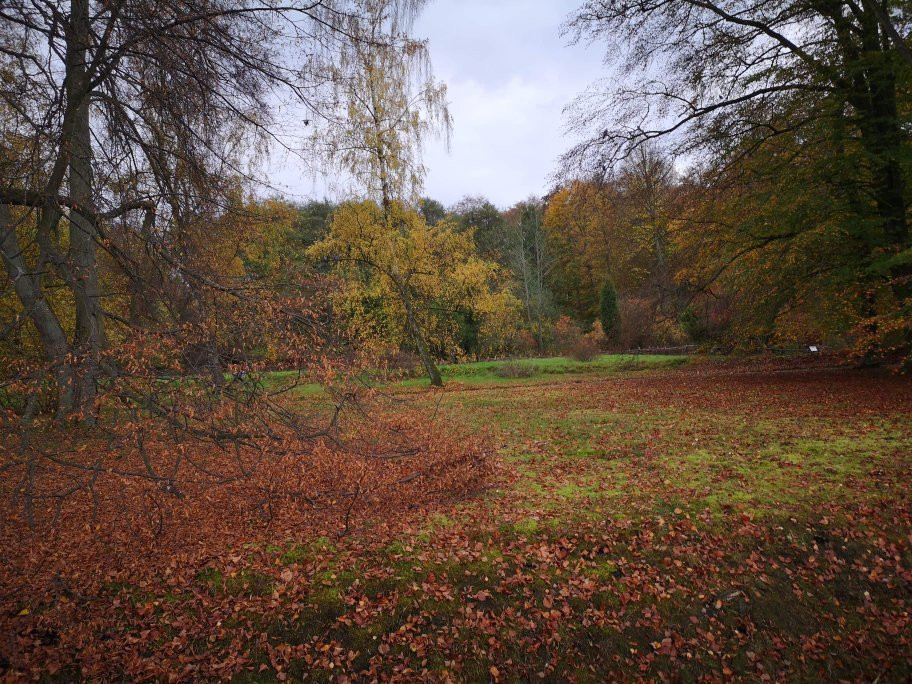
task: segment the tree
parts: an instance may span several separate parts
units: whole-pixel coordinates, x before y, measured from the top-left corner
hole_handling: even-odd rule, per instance
[[[427,362],[433,348],[454,355],[472,349],[459,349],[463,331],[459,328],[469,318],[476,319],[486,335],[491,335],[500,323],[493,318],[510,315],[511,303],[491,285],[496,284],[497,264],[478,259],[471,233],[458,232],[453,225],[445,221],[431,227],[417,211],[395,201],[386,210],[369,200],[344,204],[337,209],[329,235],[310,250],[311,257],[333,263],[344,285],[338,299],[338,308],[348,319],[352,330],[363,340],[383,340],[397,345],[411,343],[422,358],[434,384],[441,382],[436,366]]]
[[[348,42],[363,18],[348,2],[288,2],[281,9],[268,2],[167,0],[154,6],[133,0],[76,0],[44,6],[21,0],[13,0],[0,7],[0,107],[3,111],[0,138],[3,176],[0,182],[0,244],[4,266],[23,313],[17,324],[34,327],[55,380],[59,418],[75,415],[94,421],[98,388],[104,376],[118,375],[118,364],[102,359],[119,316],[108,304],[115,300],[102,288],[102,259],[131,276],[131,287],[140,291],[139,274],[167,271],[198,288],[218,280],[190,269],[182,256],[167,246],[181,243],[176,236],[202,216],[223,213],[240,177],[240,160],[250,146],[267,139],[274,105],[284,94],[302,99],[306,90],[319,85],[310,67]],[[60,287],[70,292],[66,310],[48,307],[48,290]],[[389,42],[388,36],[377,35],[375,42]]]
[[[448,213],[445,207],[439,202],[431,198],[424,197],[419,202],[419,209],[423,217],[428,225],[432,226],[436,225],[446,218]]]
[[[390,0],[366,1],[364,6],[370,21],[358,27],[358,40],[350,44],[338,62],[326,64],[322,71],[331,87],[333,101],[340,105],[335,115],[327,117],[329,127],[310,137],[311,148],[354,178],[357,185],[381,206],[386,227],[379,232],[385,239],[394,240],[396,231],[406,240],[414,222],[410,212],[396,206],[417,199],[425,171],[420,159],[422,144],[427,135],[441,133],[448,138],[451,122],[446,99],[446,86],[433,80],[426,45],[410,38],[402,31],[410,17],[398,11],[398,5]],[[442,379],[430,351],[412,296],[412,288],[399,269],[399,258],[393,258],[386,264],[372,258],[362,258],[360,263],[375,268],[385,268],[383,276],[391,280],[394,292],[400,297],[407,330],[434,386],[442,386]],[[379,39],[387,34],[393,37],[392,43],[384,44]],[[349,232],[338,231],[336,242]],[[357,244],[348,248],[361,251]]]
[[[352,27],[358,39],[349,43],[339,59],[324,64],[319,71],[328,84],[328,99],[320,106],[325,118],[308,141],[311,150],[354,179],[353,189],[376,200],[386,209],[395,201],[417,202],[426,172],[420,157],[424,140],[430,135],[441,135],[448,141],[452,123],[446,98],[446,85],[434,80],[426,44],[407,35],[406,31],[414,15],[410,7],[388,0],[362,0],[363,11],[369,19]],[[390,36],[391,40],[384,43],[383,36]]]
[[[336,204],[328,200],[328,199],[318,201],[314,200],[298,207],[298,217],[295,223],[295,242],[305,249],[319,241],[328,234]]]
[[[616,339],[619,331],[619,312],[617,294],[613,284],[610,280],[606,280],[603,285],[600,294],[600,314],[599,319],[605,336],[610,340]]]
[[[695,175],[685,191],[686,212],[683,220],[673,229],[672,240],[679,257],[678,284],[691,293],[692,313],[728,301],[731,313],[722,317],[729,322],[728,341],[737,346],[761,346],[777,342],[837,340],[857,325],[864,290],[863,255],[867,250],[865,236],[878,221],[871,213],[862,221],[856,204],[861,200],[847,168],[833,174],[838,165],[856,166],[846,152],[823,144],[806,149],[800,140],[781,136],[722,174],[710,168],[705,179]],[[818,192],[808,193],[808,187],[818,187]]]
[[[644,145],[633,151],[630,158],[622,166],[618,180],[623,198],[624,220],[634,241],[649,262],[650,284],[661,293],[671,288],[670,240],[671,208],[674,173],[671,161],[662,155],[654,146]]]
[[[535,199],[530,199],[516,205],[508,212],[507,221],[510,229],[506,258],[517,280],[517,290],[519,298],[523,304],[527,325],[534,337],[540,351],[544,351],[546,321],[551,309],[551,293],[547,284],[554,262],[544,224],[543,209],[542,203]]]
[[[544,219],[550,244],[555,256],[555,263],[550,280],[556,303],[559,309],[579,321],[590,322],[598,318],[599,284],[607,277],[615,279],[629,289],[637,286],[641,277],[630,269],[630,262],[636,243],[630,239],[622,217],[623,204],[617,184],[608,182],[575,181],[557,190],[551,197],[547,205]]]
[[[808,2],[804,0],[747,2],[691,0],[655,2],[612,0],[586,3],[570,20],[566,28],[575,39],[629,36],[625,49],[609,56],[624,77],[614,93],[594,91],[580,98],[570,112],[575,128],[586,138],[565,157],[566,167],[601,172],[648,141],[663,138],[673,151],[686,153],[706,166],[700,182],[712,190],[732,182],[745,163],[756,173],[758,159],[777,165],[784,153],[799,165],[817,168],[804,176],[817,184],[802,188],[807,195],[835,195],[839,201],[818,206],[817,225],[859,237],[854,259],[856,278],[850,289],[870,294],[855,299],[861,316],[874,320],[877,300],[891,299],[890,309],[901,319],[912,291],[912,261],[907,256],[910,244],[907,216],[909,133],[903,122],[909,72],[901,36],[908,33],[912,17],[905,2]],[[760,241],[779,243],[786,254],[801,249],[803,232],[766,230]],[[846,270],[839,250],[811,257],[830,270]],[[656,66],[662,64],[664,76],[656,79]],[[906,341],[910,342],[910,320],[906,318]],[[795,306],[793,298],[782,306]]]
[[[323,425],[291,412],[275,387],[265,390],[261,374],[274,362],[328,385],[341,413],[351,394],[333,391],[353,374],[329,330],[323,279],[304,269],[271,270],[285,258],[274,246],[292,238],[294,211],[248,200],[257,153],[276,140],[276,108],[290,99],[315,107],[325,84],[319,71],[363,37],[369,20],[362,5],[344,0],[275,3],[252,0],[164,0],[153,5],[135,0],[75,0],[47,3],[13,0],[0,5],[0,253],[5,277],[0,292],[0,391],[4,478],[31,525],[41,504],[51,520],[70,496],[90,496],[97,481],[114,477],[137,480],[135,491],[181,495],[177,480],[187,477],[195,487],[245,480],[267,459],[287,448],[304,455],[324,436],[337,437],[338,413]],[[405,50],[409,45],[401,34],[370,33],[372,47]],[[54,421],[67,426],[80,421],[96,429],[57,431]]]
[[[451,209],[457,218],[461,230],[474,230],[476,244],[480,255],[484,258],[504,264],[509,236],[509,230],[503,215],[490,201],[483,197],[472,197],[466,196]]]
[[[681,264],[672,239],[679,204],[680,184],[670,162],[654,148],[642,146],[607,175],[571,182],[556,190],[549,199],[545,214],[545,224],[555,261],[549,282],[558,311],[587,326],[600,318],[601,289],[606,281],[611,281],[624,297],[617,304],[622,308],[635,299],[640,310],[646,305],[651,312],[644,333],[647,337],[678,318],[686,303],[687,290],[673,280]]]

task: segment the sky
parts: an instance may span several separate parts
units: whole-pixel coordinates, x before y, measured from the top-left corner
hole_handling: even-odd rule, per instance
[[[548,177],[555,170],[557,157],[572,145],[564,133],[563,108],[602,74],[602,57],[597,46],[587,49],[579,46],[567,47],[567,40],[560,36],[560,26],[577,3],[564,0],[437,0],[428,6],[416,25],[415,35],[427,37],[436,76],[447,84],[454,126],[449,155],[441,143],[427,145],[424,162],[428,170],[425,194],[449,205],[466,195],[484,195],[503,209],[531,195],[543,195],[549,188]]]
[[[560,35],[560,25],[578,3],[565,0],[432,0],[420,16],[412,33],[417,37],[427,38],[435,76],[446,83],[454,124],[449,153],[441,141],[427,141],[423,159],[428,170],[424,194],[450,206],[466,195],[484,196],[503,209],[531,196],[541,196],[550,189],[549,176],[555,171],[557,157],[573,144],[566,134],[562,109],[604,73],[600,47],[567,46],[567,40]],[[273,172],[275,185],[297,199],[325,194],[318,179],[296,172],[292,165],[279,162]]]

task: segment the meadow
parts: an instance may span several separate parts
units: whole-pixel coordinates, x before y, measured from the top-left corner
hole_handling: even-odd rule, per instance
[[[467,680],[742,679],[757,680],[872,679],[904,682],[912,673],[909,620],[912,597],[909,476],[912,465],[912,388],[906,378],[841,368],[805,369],[705,360],[601,357],[587,366],[563,360],[527,361],[535,373],[516,380],[498,376],[496,363],[448,368],[449,382],[442,392],[404,384],[385,389],[392,397],[489,444],[494,467],[484,487],[460,499],[411,506],[346,530],[327,528],[325,535],[267,535],[185,569],[179,582],[108,580],[79,609],[104,615],[91,630],[62,622],[21,647],[63,680],[98,672],[78,644],[105,644],[105,675],[114,678],[150,677],[166,672],[239,681]],[[33,604],[23,597],[18,615],[4,619],[12,628],[35,612],[51,615],[61,607]],[[320,394],[304,393],[301,402],[322,402]]]

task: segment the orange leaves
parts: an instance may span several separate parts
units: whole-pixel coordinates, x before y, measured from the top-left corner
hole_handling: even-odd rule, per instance
[[[366,417],[344,413],[334,439],[301,439],[286,427],[273,425],[273,439],[266,444],[228,451],[193,441],[175,447],[147,428],[143,444],[150,468],[173,473],[182,495],[173,496],[152,482],[118,473],[143,469],[145,463],[135,452],[112,453],[96,443],[85,443],[80,453],[110,458],[110,471],[97,477],[93,496],[75,496],[62,502],[63,513],[53,535],[29,533],[22,523],[22,509],[5,504],[0,547],[13,550],[14,558],[2,568],[4,588],[9,587],[0,625],[26,637],[11,649],[0,643],[0,657],[13,658],[20,671],[51,671],[54,666],[50,653],[77,653],[84,676],[103,676],[115,667],[124,679],[145,678],[183,670],[201,678],[222,678],[247,667],[254,625],[261,619],[301,615],[323,600],[339,601],[353,611],[338,624],[365,628],[392,604],[338,596],[344,570],[313,576],[323,547],[331,548],[341,535],[372,525],[392,528],[411,515],[474,492],[485,485],[492,472],[486,442],[469,436],[455,440],[445,424],[399,405],[394,416],[379,408]],[[311,656],[314,666],[348,669],[358,652],[336,644],[316,654],[305,653],[300,646],[265,643],[269,670],[288,678],[288,664]],[[70,651],[41,641],[30,622],[40,605],[41,621],[81,648]],[[288,539],[299,540],[308,550],[263,551]],[[45,471],[50,483],[66,482],[67,470]],[[158,534],[148,534],[150,512],[160,521]],[[435,588],[440,600],[453,600],[452,588]],[[186,656],[202,642],[213,654]],[[156,643],[155,657],[148,656],[150,643]],[[315,539],[327,539],[312,548],[308,546]],[[14,597],[29,597],[27,606]]]
[[[103,502],[97,521],[73,507],[56,539],[2,540],[11,564],[1,569],[10,592],[0,611],[0,652],[23,677],[78,668],[83,678],[221,680],[263,672],[261,679],[356,681],[660,680],[687,677],[696,680],[864,679],[869,671],[905,672],[912,619],[908,490],[903,488],[912,391],[903,380],[846,373],[729,373],[716,365],[660,376],[510,388],[509,406],[517,415],[497,437],[527,459],[489,458],[486,444],[460,432],[453,423],[425,421],[418,412],[374,413],[371,422],[347,424],[347,449],[328,439],[310,449],[289,438],[248,480],[221,487],[186,488],[185,498],[167,504],[168,528],[153,544],[130,534],[134,512]],[[808,451],[800,467],[784,468],[773,455],[777,445],[811,437],[815,446],[830,436],[838,449],[815,469]],[[483,423],[500,410],[495,391],[448,392]],[[816,498],[763,500],[759,487],[797,484]],[[749,449],[768,463],[750,489],[739,455]],[[710,506],[730,480],[755,499]],[[875,452],[878,425],[890,424],[890,454]],[[186,449],[186,455],[211,466],[225,455]],[[636,433],[605,424],[624,417],[645,423]],[[593,436],[596,454],[577,452],[582,435]],[[839,480],[856,436],[855,468]],[[130,493],[129,480],[117,480],[111,496]],[[496,480],[490,495],[459,500]],[[573,412],[584,415],[586,423],[570,424]]]

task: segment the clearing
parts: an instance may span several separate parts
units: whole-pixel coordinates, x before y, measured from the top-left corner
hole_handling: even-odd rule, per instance
[[[193,571],[191,582],[160,593],[129,582],[110,583],[86,601],[107,615],[104,635],[64,625],[49,635],[20,632],[20,648],[53,665],[62,679],[102,672],[110,679],[150,677],[167,670],[188,677],[233,677],[235,681],[401,679],[505,680],[703,679],[907,681],[912,675],[912,537],[909,483],[912,466],[912,384],[905,378],[846,369],[765,369],[724,362],[607,358],[584,369],[562,361],[539,362],[534,373],[504,378],[495,363],[449,369],[450,385],[441,392],[399,385],[396,399],[424,404],[474,434],[486,433],[497,455],[490,488],[458,503],[408,511],[396,522],[364,526],[345,536],[273,539],[269,544],[250,544]],[[4,618],[14,626],[37,607],[23,604],[23,617]],[[301,401],[320,401],[305,392]]]

